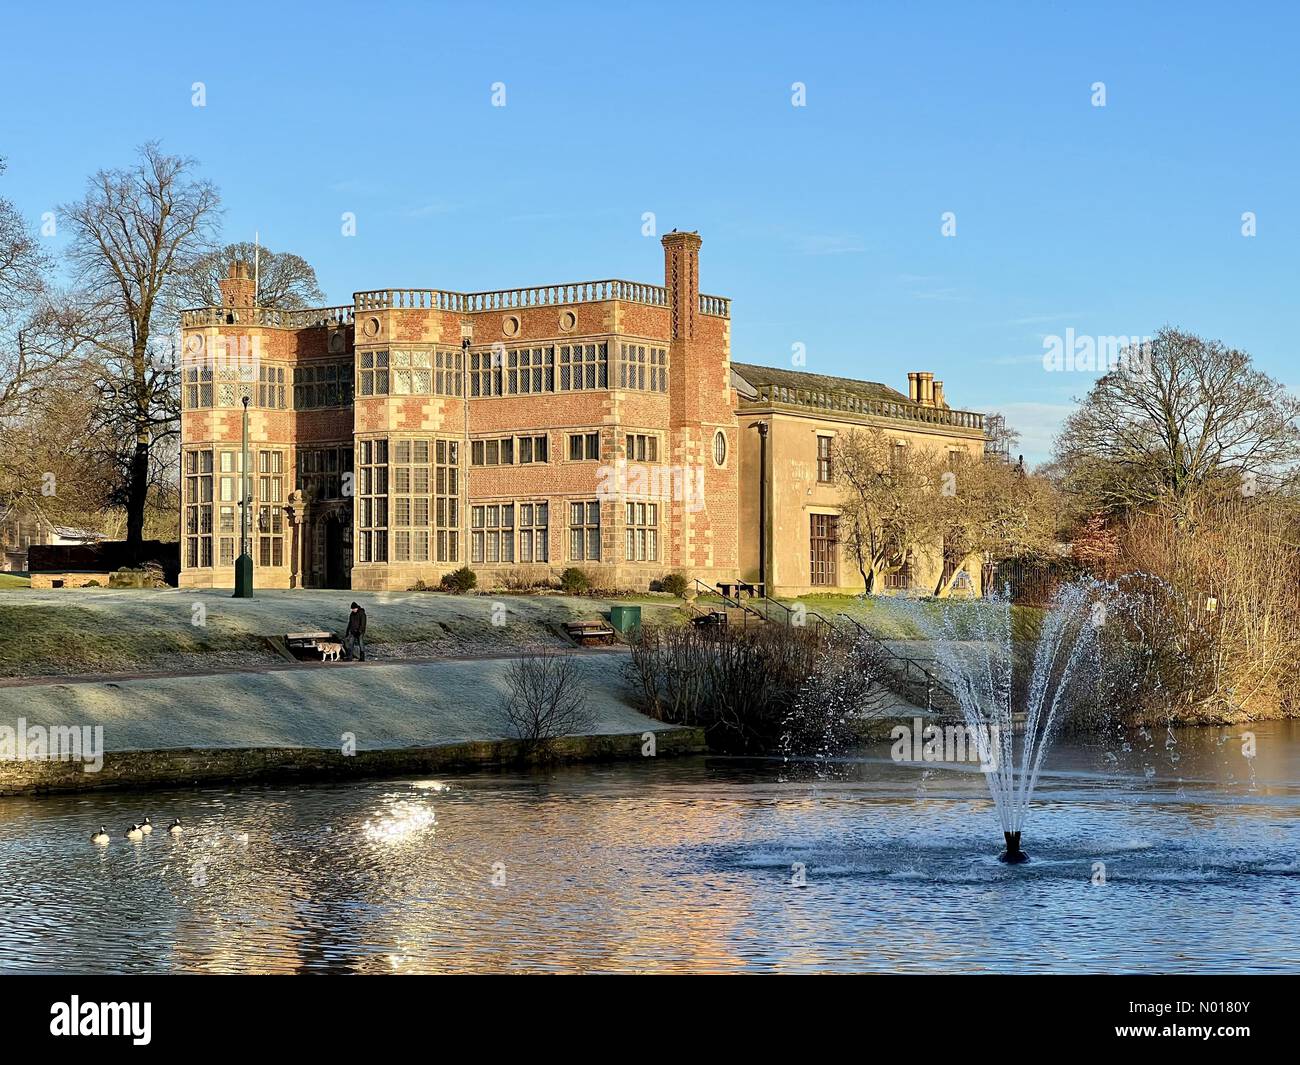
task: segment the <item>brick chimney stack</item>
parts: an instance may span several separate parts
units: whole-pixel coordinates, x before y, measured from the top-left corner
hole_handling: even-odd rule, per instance
[[[943,382],[936,379],[933,383],[933,403],[935,407],[942,408],[946,408],[947,405],[944,396],[944,387]]]
[[[671,339],[689,341],[695,338],[699,301],[699,250],[702,242],[697,232],[679,232],[675,230],[663,236],[662,241],[665,253],[665,282],[671,314]]]
[[[915,372],[908,372],[908,397],[910,402],[915,403],[919,403],[919,398],[920,394],[919,389],[919,373]]]
[[[670,415],[677,424],[698,422],[701,415],[701,399],[708,389],[707,372],[696,350],[699,307],[699,251],[702,241],[697,232],[680,232],[675,230],[661,237],[665,255],[665,285],[670,313]]]
[[[255,296],[255,284],[249,267],[243,262],[233,262],[230,267],[228,276],[218,282],[221,295],[221,306],[228,308],[246,308],[254,306]]]

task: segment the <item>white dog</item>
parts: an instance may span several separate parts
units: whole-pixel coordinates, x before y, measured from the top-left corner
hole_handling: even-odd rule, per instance
[[[320,652],[322,661],[338,661],[342,650],[341,643],[334,641],[321,641],[316,644],[316,649]]]

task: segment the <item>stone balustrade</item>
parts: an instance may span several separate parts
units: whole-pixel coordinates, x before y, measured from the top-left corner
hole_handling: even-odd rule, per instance
[[[280,310],[269,308],[196,308],[182,312],[182,324],[187,327],[235,324],[248,324],[271,327],[304,328],[353,322],[355,313],[392,309],[437,310],[465,313],[486,312],[617,300],[661,307],[668,306],[668,290],[663,286],[623,280],[610,279],[501,290],[467,293],[430,289],[387,289],[356,292],[353,306],[316,309]],[[700,295],[699,313],[726,318],[730,315],[730,300],[723,297]]]
[[[699,298],[699,314],[726,318],[730,318],[730,300],[727,298],[701,294]]]
[[[538,286],[514,289],[464,293],[435,290],[394,289],[359,292],[355,295],[355,306],[358,311],[381,309],[437,309],[473,313],[604,301],[615,299],[657,306],[667,306],[667,291],[664,287],[636,282],[612,279]]]
[[[777,404],[911,421],[983,431],[984,415],[980,413],[919,405],[903,401],[870,398],[851,393],[829,390],[810,390],[770,384],[757,387],[758,399],[745,402],[751,405]]]
[[[349,325],[353,323],[354,309],[351,305],[321,308],[283,309],[260,307],[232,308],[220,307],[193,308],[181,312],[182,327],[199,327],[237,324],[275,328],[290,328],[297,329],[317,327]]]
[[[465,294],[440,290],[424,289],[385,289],[354,293],[355,311],[394,309],[417,309],[459,311],[465,310]]]

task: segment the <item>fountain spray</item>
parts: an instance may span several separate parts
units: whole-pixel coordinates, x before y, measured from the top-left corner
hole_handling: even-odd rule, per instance
[[[911,618],[932,641],[941,677],[956,696],[968,735],[976,738],[983,770],[1004,836],[1005,848],[998,859],[1011,865],[1029,860],[1021,845],[1021,832],[1044,759],[1064,712],[1065,696],[1078,669],[1094,645],[1105,613],[1097,614],[1096,582],[1078,582],[1061,586],[1044,618],[1028,682],[1023,716],[1013,706],[1012,668],[1013,658],[1011,599],[1006,595],[938,601],[905,600]]]

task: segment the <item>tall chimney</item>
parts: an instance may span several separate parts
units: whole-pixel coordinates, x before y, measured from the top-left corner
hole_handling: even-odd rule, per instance
[[[661,237],[665,253],[665,282],[671,314],[671,337],[673,341],[689,341],[695,338],[699,301],[699,274],[698,262],[701,239],[697,232],[679,232],[675,230]]]
[[[247,264],[238,261],[231,264],[227,277],[218,281],[222,307],[233,308],[247,308],[254,306],[255,294],[255,284]]]
[[[934,406],[933,377],[933,372],[919,372],[918,376],[919,380],[919,403],[924,406]]]
[[[933,402],[936,407],[945,408],[947,407],[944,396],[944,387],[943,382],[936,379],[933,383]]]
[[[908,372],[908,384],[909,390],[908,394],[910,402],[915,403],[919,403],[919,374],[916,372]]]

